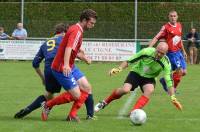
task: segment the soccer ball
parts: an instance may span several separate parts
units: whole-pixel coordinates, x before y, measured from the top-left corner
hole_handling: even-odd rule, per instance
[[[141,109],[136,109],[132,111],[130,115],[131,122],[136,125],[141,125],[145,123],[147,118],[145,111]]]

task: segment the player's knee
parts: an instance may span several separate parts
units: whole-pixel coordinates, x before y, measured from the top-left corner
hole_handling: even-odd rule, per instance
[[[146,90],[147,93],[152,94],[154,92],[154,88],[150,88]]]
[[[186,74],[187,73],[182,73],[182,76],[185,76]]]
[[[53,98],[53,94],[49,92],[46,92],[44,95],[47,100],[49,100]]]
[[[122,95],[126,94],[130,92],[130,89],[129,89],[125,87],[123,88],[119,88],[118,91],[119,94]]]
[[[122,94],[126,94],[129,93],[132,87],[132,85],[127,83],[126,82],[122,88],[119,88],[119,92],[120,90]]]
[[[126,94],[130,92],[130,90],[128,89],[124,89],[124,94]]]
[[[89,84],[87,84],[80,86],[80,89],[89,93],[92,93],[92,88],[91,84],[87,83]]]
[[[73,99],[76,100],[74,101],[79,100],[80,96],[80,94],[77,94],[73,96]]]
[[[184,70],[183,69],[182,76],[184,76],[188,73],[186,72],[188,71]]]
[[[153,92],[154,92],[154,88],[145,88],[144,90],[144,94],[146,97],[150,97]]]
[[[92,87],[90,83],[88,83],[87,90],[88,88],[88,93],[91,94],[92,92]]]
[[[74,88],[68,91],[68,93],[69,91],[72,96],[74,100],[78,100],[80,98],[81,94],[79,87],[75,87],[77,88]]]
[[[186,74],[186,70],[182,69],[183,70],[180,70],[178,75],[180,76],[181,79],[181,76],[185,76]]]

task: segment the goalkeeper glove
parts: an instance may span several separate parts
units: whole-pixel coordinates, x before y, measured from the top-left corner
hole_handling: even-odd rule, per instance
[[[175,95],[172,95],[171,97],[171,101],[178,110],[182,110],[182,106],[180,102],[176,99]]]
[[[116,68],[111,69],[110,73],[109,71],[110,76],[118,73],[122,71],[122,67],[120,67]]]

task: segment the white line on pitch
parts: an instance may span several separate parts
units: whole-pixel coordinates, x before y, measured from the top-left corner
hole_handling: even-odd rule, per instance
[[[147,121],[148,120],[159,120],[160,121],[164,120],[167,121],[165,120],[170,121],[200,121],[200,118],[166,118],[162,119],[160,118],[148,117]],[[120,119],[129,120],[129,118],[128,118],[122,117],[124,118],[120,118]],[[119,118],[118,117],[118,119],[119,119]]]
[[[128,109],[131,104],[132,106],[132,103],[136,95],[136,93],[138,89],[137,87],[132,93],[131,91],[131,94],[124,105],[119,111],[118,113],[118,117],[119,119],[123,119],[125,114],[127,114]]]

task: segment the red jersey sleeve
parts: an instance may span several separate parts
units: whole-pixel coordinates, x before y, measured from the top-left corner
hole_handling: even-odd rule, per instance
[[[161,30],[159,32],[155,37],[159,40],[165,38],[166,34],[167,34],[165,26],[162,26]]]
[[[80,30],[76,29],[75,29],[71,31],[68,38],[68,42],[66,47],[69,47],[73,49],[75,48],[79,41],[81,34]]]

